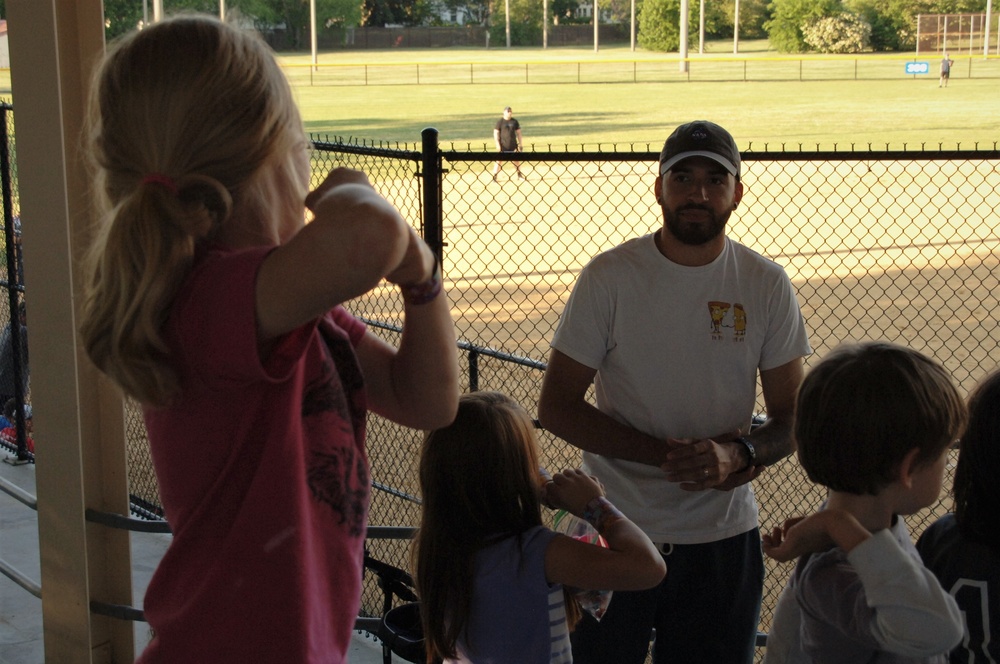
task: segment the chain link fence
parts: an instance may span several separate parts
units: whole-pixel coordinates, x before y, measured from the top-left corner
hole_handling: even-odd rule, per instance
[[[995,365],[1000,337],[997,265],[1000,150],[915,152],[744,152],[744,199],[729,223],[728,234],[784,266],[796,288],[815,354],[806,359],[807,370],[839,343],[881,338],[913,347],[943,362],[965,393]],[[460,342],[465,387],[508,392],[534,414],[551,337],[579,269],[595,254],[663,224],[652,191],[658,152],[528,152],[521,155],[526,181],[517,180],[513,165],[507,162],[496,184],[492,180],[493,154],[458,150],[439,150],[440,177],[428,172],[414,154],[370,145],[366,156],[328,144],[314,154],[314,176],[318,181],[335,165],[364,169],[377,187],[418,227],[428,216],[417,214],[423,200],[440,201],[440,237],[425,237],[442,247],[444,272]],[[371,514],[372,525],[418,525],[416,465],[422,435],[374,422],[369,441],[374,479],[392,490],[375,492]],[[791,515],[817,509],[825,494],[808,480],[793,457],[771,468],[755,482],[763,526],[775,525]],[[394,289],[385,286],[352,303],[354,313],[382,324],[377,331],[397,343],[402,309]],[[766,632],[791,566],[768,563],[761,629]],[[544,464],[555,469],[579,464],[579,451],[541,430]],[[406,568],[410,551],[404,541],[370,541],[374,555]],[[951,505],[946,495],[933,507],[907,520],[915,536]],[[375,590],[365,598],[365,607],[378,607]],[[439,183],[439,192],[416,191]]]
[[[840,342],[880,339],[906,344],[937,359],[948,368],[965,393],[996,364],[1000,338],[999,263],[1000,150],[985,151],[887,152],[744,152],[744,201],[728,223],[730,236],[783,265],[796,288],[814,352],[806,361],[807,370]],[[423,146],[315,142],[312,160],[314,186],[336,166],[360,169],[442,255],[443,271],[460,342],[463,388],[506,391],[534,414],[551,337],[578,271],[592,256],[629,238],[654,231],[663,223],[652,190],[658,152],[613,149],[595,152],[527,152],[520,155],[526,180],[517,180],[512,163],[505,164],[497,183],[491,179],[494,154],[438,147],[435,132],[427,130]],[[369,522],[375,526],[417,526],[420,515],[416,467],[423,434],[371,417],[368,443],[374,488]],[[755,482],[763,526],[769,527],[794,514],[816,509],[824,494],[809,482],[793,457],[771,468]],[[162,512],[140,410],[131,402],[126,408],[130,494],[136,515],[160,519]],[[398,343],[403,307],[396,289],[384,284],[348,306],[389,342]],[[768,563],[760,630],[766,632],[791,566]],[[577,465],[580,451],[540,430],[543,461],[552,470]],[[372,540],[368,542],[372,556],[405,569],[410,566],[407,540]],[[945,496],[935,506],[907,520],[915,535],[952,504]],[[368,578],[362,600],[364,613],[379,615],[382,591]],[[17,195],[5,200],[5,227],[12,228]],[[0,321],[9,320],[10,305],[0,297]],[[4,172],[16,174],[13,161]]]
[[[0,417],[0,449],[12,453],[15,463],[30,463],[34,461],[34,446],[30,404],[29,361],[27,338],[27,308],[24,296],[22,233],[17,186],[17,167],[14,137],[14,123],[13,108],[9,102],[0,100],[0,197],[3,209],[3,228],[0,237],[0,292],[4,293],[0,300]]]

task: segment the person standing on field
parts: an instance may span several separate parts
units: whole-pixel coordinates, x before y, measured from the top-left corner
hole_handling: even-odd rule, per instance
[[[950,69],[955,62],[945,53],[940,66],[940,74],[939,87],[947,87],[950,76]]]
[[[523,149],[522,134],[518,120],[513,117],[511,106],[506,106],[502,118],[495,124],[493,135],[497,151],[502,154],[519,152]],[[493,180],[495,183],[504,160],[499,158],[495,164],[493,175]],[[518,179],[525,180],[524,176],[520,169],[520,161],[514,160]]]

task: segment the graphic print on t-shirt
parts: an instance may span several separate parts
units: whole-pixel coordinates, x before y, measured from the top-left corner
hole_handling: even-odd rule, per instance
[[[314,498],[330,506],[351,536],[363,536],[369,483],[367,464],[361,450],[365,424],[364,406],[359,397],[364,382],[348,339],[325,325],[323,320],[318,329],[324,341],[322,365],[318,368],[318,377],[305,387],[302,408],[303,424],[307,427],[321,419],[322,425],[317,424],[316,429],[322,431],[338,430],[336,435],[308,436],[313,446],[307,457],[307,473],[309,486]]]
[[[740,303],[732,303],[721,301],[709,301],[707,304],[709,313],[712,341],[723,341],[728,338],[735,342],[741,342],[745,340],[747,317],[744,306]],[[725,329],[733,330],[727,333]]]

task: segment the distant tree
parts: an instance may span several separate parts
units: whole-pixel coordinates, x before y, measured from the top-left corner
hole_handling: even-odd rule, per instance
[[[430,16],[431,8],[430,3],[426,0],[363,0],[361,11],[361,25],[380,27],[389,24],[408,26],[420,25]]]
[[[105,39],[109,41],[138,27],[143,19],[143,12],[142,3],[134,0],[104,0]]]
[[[121,35],[141,27],[144,17],[153,22],[153,0],[146,0],[144,14],[144,4],[142,0],[104,0],[105,36],[106,40],[111,40]],[[168,16],[182,12],[193,12],[213,14],[217,16],[219,12],[219,5],[218,0],[163,0],[163,15]]]
[[[715,39],[727,37],[731,37],[733,33],[733,20],[732,7],[727,8],[721,3],[706,0],[704,7],[705,11],[705,31],[707,39]],[[692,33],[697,34],[699,30],[700,1],[696,0],[689,0],[694,6],[693,19],[694,23]],[[741,1],[741,14],[744,5]]]
[[[811,22],[824,17],[838,15],[842,10],[841,0],[772,0],[771,6],[772,18],[764,24],[772,46],[782,53],[801,52],[808,50],[802,31],[803,27]]]
[[[211,14],[218,16],[220,8],[218,0],[164,0],[163,4],[165,13],[169,14],[181,11],[191,11],[201,13]],[[152,0],[147,0],[152,12]],[[232,0],[227,0],[227,7],[231,4]]]
[[[908,0],[845,0],[845,7],[864,18],[871,27],[871,47],[877,51],[891,51],[910,50],[915,44],[915,32],[916,14],[912,11],[917,8],[917,13],[922,13],[920,5],[925,3]]]
[[[510,25],[512,46],[525,46],[541,44],[542,3],[537,0],[510,0],[510,8],[511,16]],[[504,0],[494,0],[493,10],[490,21],[490,42],[497,46],[506,46],[506,23],[505,4]]]
[[[248,16],[252,18],[257,28],[263,32],[278,27],[283,26],[285,30],[286,43],[290,49],[297,50],[305,48],[308,43],[310,18],[308,0],[228,0],[227,5],[237,5]],[[321,24],[319,5],[317,4],[317,25]]]
[[[631,18],[631,0],[599,0],[599,9],[602,14],[602,20],[606,20],[611,23],[628,23]]]
[[[472,24],[485,25],[490,13],[490,4],[489,0],[438,0],[438,6],[449,12],[459,12],[465,14],[465,23]]]
[[[288,47],[294,50],[303,49],[308,45],[310,25],[310,11],[309,0],[226,0],[227,10],[238,10],[253,21],[258,30],[265,32],[278,27],[284,27]],[[361,20],[361,9],[358,3],[345,0],[316,0],[316,15],[318,32],[329,26],[358,26]],[[218,12],[218,0],[207,0],[215,5],[215,11]],[[175,1],[205,2],[206,0],[177,0]]]
[[[910,51],[916,46],[916,17],[921,14],[974,13],[985,12],[986,0],[845,0],[845,7],[863,17],[872,26],[871,47],[878,51]]]
[[[643,0],[639,13],[638,24],[638,42],[643,48],[654,51],[669,52],[679,50],[680,40],[680,0]],[[698,27],[698,2],[690,2],[688,23],[689,31],[689,43],[692,36],[696,38]]]
[[[239,12],[251,20],[261,32],[281,26],[287,30],[289,47],[294,48],[303,48],[307,42],[309,32],[309,0],[225,0],[227,12]],[[139,27],[144,17],[142,0],[104,0],[105,36],[109,40]],[[359,0],[316,0],[318,30],[330,25],[349,26],[359,25],[361,20],[361,6]],[[163,12],[167,16],[183,12],[195,12],[218,16],[220,8],[219,0],[163,0]],[[152,22],[153,0],[146,0],[148,19]]]
[[[353,27],[361,25],[362,11],[361,3],[357,0],[318,0],[324,8],[322,25],[326,27],[336,26],[343,27]],[[317,7],[317,13],[320,13],[319,7]]]
[[[587,17],[578,17],[577,12],[581,4],[580,0],[551,0],[549,6],[552,23],[556,25],[563,24],[585,23],[591,20]]]
[[[740,15],[739,38],[744,39],[763,39],[768,36],[763,24],[770,18],[768,11],[768,0],[739,0]],[[735,5],[735,0],[724,0],[716,6],[719,14],[723,17],[719,22],[719,30],[708,33],[714,38],[732,38],[733,32]]]
[[[817,52],[842,54],[863,52],[869,49],[871,27],[868,22],[856,14],[844,12],[835,16],[828,16],[808,21],[803,27],[803,34],[804,40],[808,47]]]

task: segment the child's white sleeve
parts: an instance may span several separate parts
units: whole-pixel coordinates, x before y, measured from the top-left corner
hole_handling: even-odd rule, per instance
[[[867,603],[873,613],[870,626],[872,635],[885,651],[910,657],[925,657],[946,653],[958,643],[963,635],[963,624],[960,611],[955,601],[943,588],[931,572],[914,556],[906,552],[893,535],[892,529],[886,529],[878,532],[847,554],[848,560],[856,572],[863,586]]]

